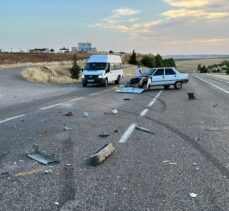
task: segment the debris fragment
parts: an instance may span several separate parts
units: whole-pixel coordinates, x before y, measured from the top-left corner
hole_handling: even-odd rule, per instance
[[[54,202],[55,205],[59,205],[59,202]]]
[[[90,156],[90,164],[93,166],[98,165],[105,161],[114,151],[115,149],[112,144],[113,143],[109,143],[104,146],[94,154]]]
[[[125,98],[122,100],[127,101],[132,100],[129,98]]]
[[[10,176],[10,173],[8,172],[2,172],[4,173],[0,173],[0,178],[5,178]]]
[[[44,171],[45,174],[49,174],[53,172],[52,169],[48,169]]]
[[[195,170],[197,171],[201,168],[198,167],[197,166]]]
[[[218,105],[217,104],[213,104],[213,107],[217,107]]]
[[[196,136],[195,141],[198,141],[202,139],[198,137],[197,137]]]
[[[117,92],[122,93],[132,93],[139,94],[145,91],[143,90],[145,89],[138,88],[128,87],[124,87],[118,90],[117,91]]]
[[[85,118],[89,116],[89,113],[88,112],[84,112],[83,116],[85,117]]]
[[[196,198],[198,194],[194,193],[190,193],[190,197],[195,198]]]
[[[113,114],[117,114],[118,112],[118,110],[117,109],[113,109],[112,112]]]
[[[177,163],[169,162],[169,165],[177,165]]]
[[[70,163],[66,163],[67,166],[71,166],[71,164]]]
[[[193,163],[193,166],[197,166],[197,163]]]
[[[66,127],[64,127],[64,131],[72,130],[72,128]]]
[[[187,93],[188,95],[189,100],[193,100],[196,99],[195,94],[193,93]]]
[[[143,127],[135,126],[136,129],[146,132],[151,134],[155,134],[156,133],[152,132],[149,130]]]
[[[68,112],[64,115],[67,116],[74,116],[74,112]]]
[[[114,133],[118,133],[119,131],[118,130],[114,130],[113,134]]]
[[[166,160],[161,163],[168,163],[169,161],[170,160]]]
[[[105,138],[111,136],[108,134],[101,134],[97,136],[100,136],[98,137]]]
[[[60,162],[55,156],[46,154],[46,153],[39,151],[38,146],[33,146],[33,150],[35,150],[31,153],[28,153],[27,156],[28,157],[37,161],[41,163],[46,165],[50,163],[58,163]]]

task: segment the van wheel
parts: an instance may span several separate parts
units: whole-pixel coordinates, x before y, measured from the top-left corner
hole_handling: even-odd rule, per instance
[[[120,84],[121,77],[119,75],[117,79],[115,82],[115,84]]]
[[[87,83],[82,83],[83,88],[84,87],[87,87]]]
[[[182,87],[182,82],[178,81],[179,82],[176,82],[174,86],[176,90],[177,89],[181,89]]]
[[[164,85],[164,89],[169,89],[170,85]]]
[[[104,87],[107,87],[108,85],[108,79],[106,78],[104,82]]]

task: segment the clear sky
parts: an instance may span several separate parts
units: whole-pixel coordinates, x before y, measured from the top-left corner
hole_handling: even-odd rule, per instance
[[[135,48],[137,52],[152,53],[159,53],[164,55],[171,54],[229,54],[229,0],[0,0],[0,49],[17,49],[42,48],[44,47],[58,49],[64,46],[69,47],[77,46],[77,42],[92,42],[95,47],[99,50],[131,51]]]

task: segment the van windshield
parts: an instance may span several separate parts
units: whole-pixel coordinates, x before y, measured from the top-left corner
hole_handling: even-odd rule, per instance
[[[87,63],[84,69],[87,70],[92,71],[101,70],[105,70],[107,66],[107,63]]]

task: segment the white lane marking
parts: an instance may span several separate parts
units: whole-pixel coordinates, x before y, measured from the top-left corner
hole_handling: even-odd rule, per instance
[[[88,94],[91,96],[98,94],[97,91],[96,93]]]
[[[26,114],[21,114],[23,115],[20,115],[8,118],[4,120],[0,120],[0,123],[4,123],[8,121],[12,120],[22,117],[26,116],[24,115]]]
[[[134,122],[133,124],[131,124],[127,130],[125,132],[119,141],[121,143],[126,143],[126,142],[131,135],[135,129],[136,125]]]
[[[229,81],[222,80],[217,78],[215,78],[211,76],[209,77],[207,76],[208,79],[210,79],[221,82],[226,83],[228,83],[229,85]]]
[[[207,84],[212,86],[218,89],[227,94],[229,94],[229,91],[226,90],[218,86],[207,81],[196,76],[193,76],[194,78],[199,79],[199,80],[204,82],[207,83]]]
[[[86,98],[84,97],[78,97],[80,98],[76,98],[69,100],[69,102],[73,102]]]
[[[150,109],[144,109],[140,114],[141,117],[145,116],[149,110]]]
[[[156,100],[157,100],[163,91],[162,89],[155,97],[148,105],[150,107],[151,107],[155,104]]]
[[[64,104],[60,103],[57,103],[59,104],[56,104],[49,106],[41,108],[40,110],[45,110],[56,107]]]

